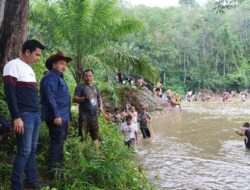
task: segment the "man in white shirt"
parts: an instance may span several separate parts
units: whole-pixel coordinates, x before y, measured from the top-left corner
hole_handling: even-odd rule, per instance
[[[126,118],[126,122],[121,125],[121,130],[124,135],[125,139],[125,145],[129,146],[127,147],[129,148],[133,148],[135,144],[137,141],[137,126],[136,124],[132,122],[132,117],[129,113]]]
[[[31,66],[36,63],[37,63],[40,58],[42,51],[45,47],[39,42],[35,40],[27,40],[22,47],[22,53],[20,57],[9,62],[4,67],[3,76],[5,95],[11,115],[13,124],[13,130],[16,134],[17,144],[17,152],[13,167],[11,181],[11,190],[23,190],[23,175],[25,171],[29,188],[34,189],[40,189],[37,180],[36,162],[35,162],[37,143],[40,126],[40,120],[37,84],[35,74]]]

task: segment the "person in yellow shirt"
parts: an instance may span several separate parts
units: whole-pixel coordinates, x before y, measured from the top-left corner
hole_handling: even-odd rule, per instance
[[[181,112],[181,98],[179,94],[177,92],[176,97],[176,104],[179,108]]]

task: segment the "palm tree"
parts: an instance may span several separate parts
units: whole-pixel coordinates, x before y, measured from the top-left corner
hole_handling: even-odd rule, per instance
[[[59,1],[45,2],[38,1],[32,6],[31,21],[36,25],[35,29],[38,31],[31,31],[37,35],[41,35],[49,46],[66,51],[73,59],[70,69],[77,84],[80,82],[85,68],[93,68],[98,64],[103,66],[104,69],[113,70],[119,66],[121,68],[128,69],[128,67],[132,67],[137,71],[139,65],[144,64],[141,60],[127,52],[122,51],[118,43],[118,39],[122,36],[142,30],[143,26],[140,22],[124,14],[119,0],[57,0]],[[143,72],[147,73],[144,71],[153,67],[145,67]]]

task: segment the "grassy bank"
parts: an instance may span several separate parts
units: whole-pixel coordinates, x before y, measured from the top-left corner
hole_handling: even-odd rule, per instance
[[[86,142],[80,142],[80,140],[77,136],[77,129],[74,128],[74,121],[69,128],[69,133],[68,138],[65,144],[65,167],[62,169],[57,171],[58,173],[56,180],[52,181],[47,180],[46,165],[47,150],[49,141],[48,136],[48,131],[45,125],[42,124],[39,141],[37,158],[38,168],[41,183],[44,187],[42,190],[49,189],[86,190],[97,190],[102,189],[113,190],[131,190],[152,189],[151,185],[146,180],[144,172],[140,170],[135,158],[135,154],[133,150],[130,150],[124,146],[123,139],[117,127],[108,125],[102,117],[100,120],[100,131],[102,140],[102,144],[99,151],[94,150],[92,143],[90,139]],[[1,161],[0,168],[0,190],[5,190],[9,189],[9,182],[15,151],[16,153],[14,138],[11,138],[1,145],[0,152]]]

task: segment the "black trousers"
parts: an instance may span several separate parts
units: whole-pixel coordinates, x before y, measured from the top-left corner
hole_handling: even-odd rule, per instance
[[[140,128],[143,135],[143,138],[151,137],[150,131],[149,131],[148,127],[142,127]]]
[[[67,134],[68,122],[63,122],[61,126],[56,125],[52,122],[54,121],[48,121],[46,122],[49,130],[49,134],[50,140],[48,155],[48,170],[51,171],[58,167],[58,166],[62,166],[64,162],[64,141],[66,140]]]

